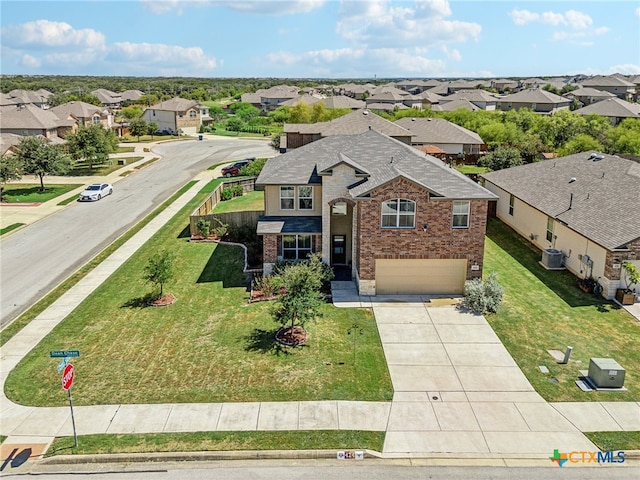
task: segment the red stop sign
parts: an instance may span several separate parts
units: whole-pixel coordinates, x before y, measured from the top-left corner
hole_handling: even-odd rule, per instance
[[[73,364],[67,364],[63,372],[61,380],[63,390],[69,390],[73,384],[74,376],[74,368]]]

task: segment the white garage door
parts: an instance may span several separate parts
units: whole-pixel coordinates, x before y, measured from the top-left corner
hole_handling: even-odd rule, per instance
[[[467,270],[467,259],[376,259],[376,294],[463,294]]]

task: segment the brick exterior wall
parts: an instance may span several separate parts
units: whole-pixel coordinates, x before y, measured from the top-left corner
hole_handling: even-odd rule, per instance
[[[452,200],[432,200],[426,190],[405,179],[399,179],[372,192],[372,199],[359,201],[357,210],[358,236],[360,242],[353,248],[359,280],[363,281],[375,279],[375,262],[376,258],[391,259],[467,259],[467,279],[481,277],[483,264],[484,243],[486,230],[487,200],[471,200],[470,206],[469,228],[456,229],[452,228]],[[415,229],[381,229],[381,202],[397,198],[409,199],[416,202]],[[480,270],[470,270],[475,261]],[[423,231],[423,224],[428,224],[427,232]]]

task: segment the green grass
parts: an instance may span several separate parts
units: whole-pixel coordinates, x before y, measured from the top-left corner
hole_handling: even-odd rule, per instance
[[[460,173],[467,174],[481,174],[490,171],[488,168],[475,165],[461,165],[455,167]]]
[[[158,156],[153,158],[141,164],[134,167],[137,170],[139,170],[159,160]],[[136,157],[139,159],[144,158],[142,157]]]
[[[79,193],[78,195],[74,195],[58,203],[57,202],[57,206],[63,206],[68,205],[68,204],[78,200],[79,196]]]
[[[74,177],[79,176],[105,176],[123,167],[124,166],[117,163],[117,159],[111,159],[109,163],[101,164],[95,164],[90,168],[86,162],[77,162],[66,176]]]
[[[214,135],[225,136],[238,137],[267,138],[268,140],[269,136],[257,133],[243,132],[230,131],[220,128],[216,127],[214,132],[209,132]]]
[[[0,236],[5,234],[22,226],[26,224],[23,223],[15,223],[0,229]]]
[[[240,197],[235,197],[229,200],[219,202],[214,209],[212,213],[225,213],[235,211],[259,211],[264,210],[264,191],[253,191],[244,194]]]
[[[584,434],[602,451],[635,450],[640,450],[640,432],[617,432],[588,432]]]
[[[54,364],[48,356],[49,350],[76,349],[82,353],[75,363],[79,379],[74,385],[74,400],[77,405],[124,403],[154,403],[324,400],[328,399],[387,401],[392,398],[392,388],[372,311],[365,309],[340,309],[328,304],[322,307],[323,317],[307,326],[309,333],[308,346],[286,350],[278,347],[274,340],[277,325],[270,316],[268,302],[249,304],[240,248],[209,243],[188,243],[188,216],[208,193],[202,192],[172,219],[124,265],[75,310],[12,371],[5,385],[6,396],[19,403],[38,406],[66,404]],[[165,290],[174,293],[178,300],[173,306],[161,308],[143,307],[144,297],[153,289],[141,279],[144,266],[152,255],[166,247],[177,255],[175,281],[165,286]],[[365,332],[357,346],[357,366],[353,361],[353,346],[345,332],[354,323],[361,325]],[[219,179],[210,184],[210,191],[219,183]]]
[[[118,146],[116,150],[116,153],[120,154],[121,153],[131,153],[135,151],[135,147],[131,147],[127,146],[128,147]]]
[[[34,319],[104,260],[113,253],[161,212],[195,184],[195,181],[190,181],[156,209],[132,228],[112,243],[43,298],[37,302],[7,326],[0,331],[0,346],[3,345],[25,326]],[[202,190],[210,192],[218,185],[219,181],[212,181]]]
[[[47,452],[46,456],[77,454],[146,453],[157,452],[235,451],[250,450],[342,450],[367,449],[382,452],[385,432],[355,431],[285,431],[259,432],[210,432],[154,434],[87,435],[78,437],[78,448],[74,447],[74,437],[57,438]]]
[[[640,371],[640,350],[638,346],[639,324],[629,313],[612,303],[583,292],[576,287],[577,278],[567,271],[548,271],[539,265],[541,252],[499,220],[490,219],[486,241],[484,275],[498,272],[498,280],[505,290],[503,303],[498,313],[486,318],[536,390],[548,401],[638,401],[640,397],[640,376],[627,374],[625,381],[626,392],[584,392],[575,385],[581,370],[587,370],[592,357],[612,357],[629,372]],[[574,347],[569,365],[559,365],[546,351],[550,349],[565,350],[568,345]],[[542,374],[537,368],[544,364],[550,369],[550,374]],[[548,380],[555,377],[559,383],[555,385]]]
[[[40,192],[40,184],[20,184],[6,185],[4,189],[4,194],[3,198],[6,203],[42,203],[82,186],[82,184],[57,184],[47,185],[45,178],[45,188],[44,192]]]

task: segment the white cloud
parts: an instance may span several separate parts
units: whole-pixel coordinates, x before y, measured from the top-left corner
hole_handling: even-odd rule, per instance
[[[41,65],[41,61],[35,57],[32,56],[28,54],[26,54],[22,56],[21,64],[26,67],[29,68],[39,68]]]
[[[569,10],[564,13],[559,13],[550,11],[540,14],[526,10],[520,10],[514,9],[509,14],[515,24],[521,26],[531,23],[538,22],[548,25],[555,26],[566,26],[577,30],[589,28],[593,23],[592,18],[587,14],[573,10]]]
[[[337,34],[358,45],[382,48],[396,47],[403,48],[453,42],[464,42],[479,39],[482,28],[478,23],[447,20],[451,13],[449,4],[446,0],[424,1],[416,1],[410,6],[399,6],[388,0],[373,0],[368,2],[348,1],[341,2],[340,17],[336,27]]]
[[[321,7],[325,4],[326,0],[252,0],[248,1],[198,0],[140,0],[150,11],[156,14],[163,14],[171,12],[182,14],[183,10],[187,8],[218,7],[223,7],[243,12],[268,15],[285,15],[303,13],[307,13]]]
[[[625,75],[640,75],[640,64],[618,64],[605,69],[599,69],[590,67],[584,70],[584,73],[588,75],[611,75],[617,73]]]
[[[103,34],[91,29],[84,29],[76,30],[72,26],[65,22],[57,22],[46,20],[37,20],[18,25],[10,25],[2,29],[2,40],[3,44],[18,47],[28,45],[56,48],[65,47],[81,46],[85,49],[103,49],[105,45],[105,38]]]

